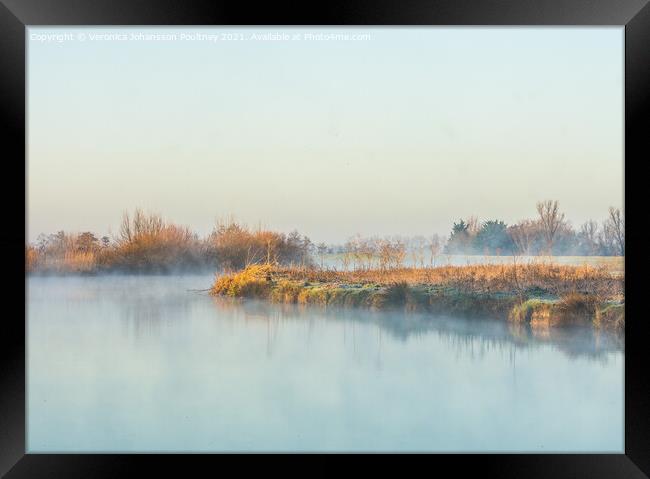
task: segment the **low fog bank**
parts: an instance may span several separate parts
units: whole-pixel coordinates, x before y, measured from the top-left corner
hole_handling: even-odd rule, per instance
[[[191,274],[221,270],[237,270],[253,264],[271,264],[304,268],[385,269],[408,267],[434,267],[440,265],[504,262],[536,257],[554,261],[559,257],[575,256],[586,257],[621,257],[625,255],[624,219],[620,209],[611,207],[607,218],[601,224],[591,219],[575,230],[560,211],[558,202],[547,200],[537,204],[537,218],[522,220],[511,226],[497,219],[480,222],[475,216],[455,222],[448,237],[438,235],[409,237],[401,236],[377,237],[356,235],[341,245],[315,244],[307,236],[294,231],[287,234],[258,227],[254,229],[230,219],[219,222],[208,236],[203,238],[186,227],[167,222],[156,214],[146,214],[138,209],[132,216],[125,212],[117,237],[97,237],[91,232],[69,233],[62,231],[48,235],[40,235],[35,243],[26,246],[26,272],[32,274]]]
[[[598,360],[606,359],[608,353],[624,351],[624,335],[588,327],[537,328],[528,324],[517,324],[487,317],[474,317],[459,315],[430,314],[393,309],[377,310],[339,306],[320,306],[270,302],[253,299],[240,300],[236,298],[210,296],[206,289],[210,287],[212,279],[211,274],[150,276],[142,275],[113,276],[108,273],[93,277],[73,275],[63,277],[30,277],[28,281],[28,311],[35,311],[36,305],[45,305],[83,312],[97,318],[109,317],[122,322],[131,330],[140,333],[155,334],[162,326],[176,323],[187,324],[188,319],[213,321],[217,318],[269,324],[276,330],[283,327],[292,328],[291,323],[310,324],[315,321],[325,324],[331,322],[356,327],[371,326],[401,342],[418,341],[424,336],[436,335],[458,346],[459,351],[497,349],[505,348],[524,351],[549,345],[570,356]]]
[[[601,331],[588,327],[573,327],[550,330],[531,327],[527,325],[513,324],[488,318],[481,319],[459,316],[435,315],[396,311],[375,311],[342,307],[310,308],[293,304],[275,304],[257,300],[250,300],[239,302],[226,298],[214,298],[215,303],[220,310],[235,311],[247,318],[262,321],[274,322],[279,329],[285,321],[304,321],[306,316],[316,316],[321,319],[366,325],[375,325],[382,331],[394,338],[404,342],[415,340],[430,334],[435,334],[458,346],[459,351],[469,351],[478,354],[485,350],[511,348],[518,350],[526,350],[551,345],[570,357],[598,360],[605,360],[608,353],[624,351],[624,336],[607,331]]]

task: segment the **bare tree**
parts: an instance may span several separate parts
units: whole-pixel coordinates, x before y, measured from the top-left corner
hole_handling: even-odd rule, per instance
[[[608,239],[608,243],[612,244],[620,256],[624,256],[625,252],[625,231],[624,218],[619,208],[609,207],[609,216],[604,225],[604,232]]]
[[[427,244],[427,240],[425,237],[417,235],[410,239],[410,249],[413,267],[421,266],[419,267],[424,267],[425,249]]]
[[[358,255],[362,268],[371,269],[372,267],[373,261],[376,255],[376,243],[374,239],[370,238],[364,238],[358,237]]]
[[[391,263],[392,267],[396,269],[401,267],[406,257],[406,244],[402,239],[398,238],[394,238],[390,243],[391,259]]]
[[[430,264],[432,268],[435,264],[435,259],[439,254],[441,250],[442,246],[442,242],[440,237],[438,234],[434,234],[430,239],[428,244],[430,255]]]
[[[123,244],[127,244],[132,242],[141,240],[147,237],[151,238],[160,235],[168,226],[159,214],[147,214],[138,207],[134,213],[132,219],[129,215],[128,211],[124,212],[120,228],[120,235],[119,242]]]
[[[357,234],[349,239],[345,244],[346,253],[352,262],[353,271],[360,268],[360,264],[362,259],[360,249],[361,235]]]
[[[325,243],[321,242],[316,245],[316,251],[318,255],[320,264],[320,268],[323,269],[324,263],[324,256],[327,250],[327,247]]]
[[[349,238],[344,245],[344,259],[345,263],[344,266],[346,269],[351,265],[353,270],[358,269],[359,251],[359,241],[360,235],[358,234],[354,236]]]
[[[377,240],[379,263],[380,268],[383,270],[400,268],[403,264],[406,254],[406,246],[403,240],[399,238],[389,239],[391,238],[386,238]]]
[[[130,243],[132,239],[133,235],[131,229],[131,223],[128,211],[124,211],[120,227],[120,240],[125,243]]]
[[[584,251],[590,255],[596,254],[597,250],[598,224],[595,220],[588,220],[581,226],[579,236],[584,246]]]
[[[470,236],[475,236],[477,235],[479,231],[481,226],[477,216],[471,216],[466,220],[467,226],[467,231]]]
[[[564,213],[560,213],[558,201],[546,200],[537,203],[537,209],[540,219],[540,224],[546,241],[547,253],[551,256],[553,246],[557,231],[564,222]]]
[[[601,252],[605,255],[612,255],[616,248],[614,242],[614,236],[609,225],[609,221],[605,220],[599,233],[597,238],[598,247]]]
[[[343,270],[346,271],[348,270],[350,262],[350,256],[348,251],[345,247],[342,252],[340,260],[341,260]]]
[[[377,243],[378,247],[379,265],[381,270],[385,270],[390,267],[391,255],[391,247],[390,242],[386,239],[378,239]]]
[[[534,241],[538,228],[537,222],[530,220],[521,220],[516,224],[509,227],[508,232],[514,246],[513,250],[520,255],[529,255],[533,241]]]
[[[315,247],[312,241],[304,234],[300,242],[300,257],[301,267],[305,268],[308,264],[312,253]]]

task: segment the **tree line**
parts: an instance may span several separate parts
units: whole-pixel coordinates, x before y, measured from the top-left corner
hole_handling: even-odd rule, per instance
[[[407,264],[416,267],[434,267],[440,254],[491,255],[625,255],[625,228],[623,215],[619,209],[612,207],[602,222],[589,220],[575,230],[566,219],[557,201],[547,200],[537,203],[537,217],[523,220],[511,225],[497,219],[479,222],[476,216],[454,222],[448,239],[438,235],[407,237],[364,237],[356,234],[342,245],[314,244],[307,236],[294,231],[287,234],[260,228],[252,229],[232,219],[218,222],[208,237],[202,238],[188,228],[164,221],[159,214],[147,214],[138,209],[132,214],[124,213],[118,234],[113,237],[103,236],[99,238],[91,232],[75,234],[62,231],[48,235],[40,235],[35,243],[26,246],[26,271],[63,272],[134,271],[161,272],[217,268],[235,270],[254,264],[269,264],[324,268],[332,266],[331,256],[336,256],[336,266],[345,269],[397,269]]]
[[[314,246],[309,238],[295,231],[285,234],[260,228],[252,229],[232,219],[218,222],[211,233],[205,238],[201,238],[188,228],[164,221],[159,214],[147,214],[138,209],[132,214],[124,213],[118,234],[113,237],[104,236],[99,239],[93,232],[84,232],[77,234],[61,231],[48,235],[40,234],[35,243],[26,246],[26,271],[31,272],[99,272],[128,271],[149,272],[168,272],[203,269],[240,269],[250,264],[259,263],[311,266]]]
[[[625,228],[623,215],[619,208],[610,207],[606,218],[600,223],[594,220],[585,221],[576,231],[571,225],[560,210],[558,201],[547,200],[536,203],[537,217],[532,219],[525,219],[511,225],[497,219],[480,222],[474,217],[454,223],[444,251],[449,254],[524,255],[575,255],[598,256],[625,256]]]
[[[624,219],[620,210],[613,207],[609,209],[607,217],[600,223],[590,220],[581,225],[578,230],[574,230],[561,211],[557,200],[539,201],[536,206],[537,217],[523,220],[511,225],[497,219],[480,222],[476,217],[461,219],[453,224],[449,238],[444,238],[438,235],[405,237],[366,237],[355,235],[342,245],[330,246],[320,243],[317,248],[320,266],[324,264],[326,254],[337,254],[340,267],[344,270],[396,269],[406,265],[423,268],[436,266],[439,255],[446,254],[512,256],[566,255],[575,256],[625,256]]]

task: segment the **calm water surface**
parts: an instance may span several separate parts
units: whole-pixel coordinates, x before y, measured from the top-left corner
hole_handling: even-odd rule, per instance
[[[556,451],[623,452],[623,347],[619,339],[585,330],[554,333],[510,329],[499,322],[350,310],[346,311],[218,300],[191,290],[210,286],[212,276],[28,278],[28,448],[29,452],[116,451]]]

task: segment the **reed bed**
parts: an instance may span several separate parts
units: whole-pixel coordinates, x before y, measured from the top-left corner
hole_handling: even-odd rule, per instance
[[[356,306],[384,309],[399,307],[409,311],[427,311],[435,313],[498,317],[539,328],[585,324],[622,331],[624,327],[624,290],[623,278],[600,267],[547,264],[446,266],[433,268],[401,268],[386,270],[362,270],[352,271],[318,270],[307,268],[288,268],[266,264],[250,266],[241,270],[217,276],[211,290],[212,295],[264,299],[279,303],[317,304],[324,306]]]
[[[428,268],[403,268],[383,270],[359,270],[349,271],[327,270],[317,270],[305,268],[274,268],[271,273],[276,277],[313,282],[336,284],[365,284],[388,285],[402,282],[412,286],[417,285],[434,285],[449,286],[465,292],[489,293],[494,292],[522,292],[534,290],[554,295],[558,295],[578,292],[608,298],[616,298],[623,295],[624,285],[624,276],[611,272],[606,266],[574,266],[549,263],[526,263],[521,265],[509,264],[486,264],[459,266],[444,266]]]

